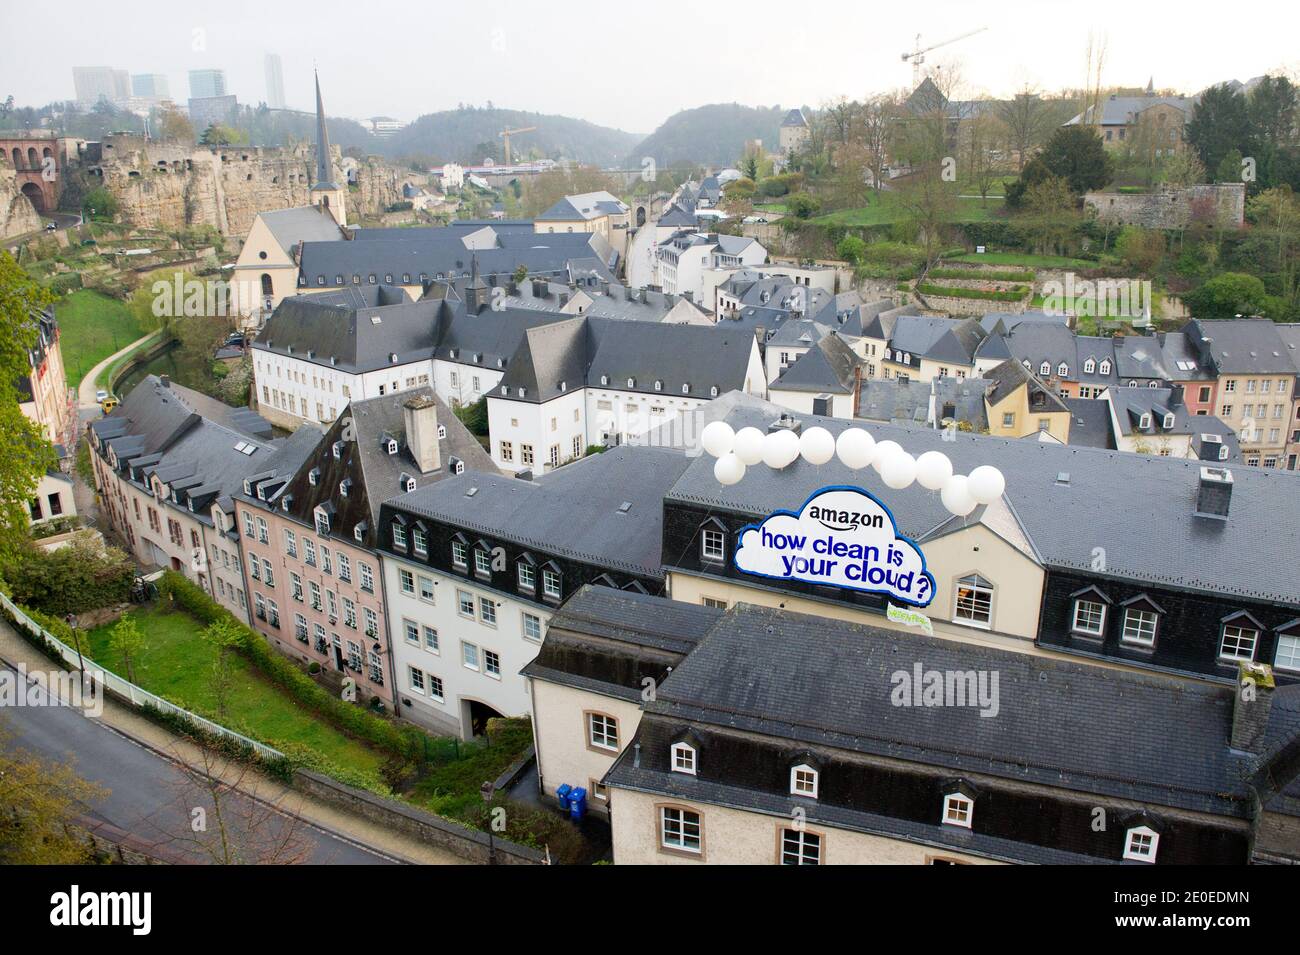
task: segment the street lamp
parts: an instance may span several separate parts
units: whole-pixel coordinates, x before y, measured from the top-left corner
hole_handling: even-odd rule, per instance
[[[66,615],[65,620],[72,634],[79,659],[79,668],[84,682],[85,673],[84,662],[77,629],[77,618],[75,614],[70,612]]]

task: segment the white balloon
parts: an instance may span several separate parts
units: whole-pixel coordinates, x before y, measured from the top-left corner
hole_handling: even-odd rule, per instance
[[[735,434],[735,438],[733,450],[741,463],[747,466],[757,465],[763,457],[765,437],[763,432],[754,427],[745,427]]]
[[[953,473],[953,467],[948,457],[939,451],[927,451],[919,456],[916,461],[917,467],[916,481],[929,490],[941,490]]]
[[[789,465],[799,457],[800,449],[799,437],[792,431],[786,428],[782,428],[765,435],[762,459],[765,464],[774,469],[781,469]]]
[[[881,472],[882,479],[886,485],[893,489],[904,489],[913,483],[917,474],[917,464],[915,459],[908,453],[900,449],[894,453],[886,460]]]
[[[723,485],[733,485],[742,480],[747,468],[733,451],[721,457],[715,462],[714,469],[715,478]]]
[[[862,429],[851,427],[841,432],[836,442],[836,451],[841,462],[846,466],[855,470],[865,468],[871,463],[876,452],[876,444],[871,435]]]
[[[886,440],[877,443],[875,456],[872,461],[872,465],[879,473],[883,474],[884,465],[888,459],[897,453],[903,452],[902,447],[898,443],[891,440]]]
[[[953,475],[946,483],[941,493],[941,499],[945,507],[952,513],[959,516],[965,516],[975,509],[977,502],[970,496],[968,488],[968,477],[961,475]]]
[[[1005,489],[1005,480],[1001,472],[993,466],[983,465],[974,469],[969,476],[968,483],[968,490],[972,499],[980,504],[989,504],[1001,497]]]
[[[834,437],[823,427],[812,427],[805,431],[799,439],[800,451],[803,457],[809,464],[818,465],[825,464],[835,456],[836,444]]]
[[[735,433],[728,423],[719,419],[707,425],[701,433],[701,442],[705,451],[715,457],[720,458],[732,452],[735,441]]]

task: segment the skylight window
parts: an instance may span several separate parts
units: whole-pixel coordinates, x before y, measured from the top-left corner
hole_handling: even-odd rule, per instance
[[[254,444],[242,441],[235,445],[235,450],[246,455],[251,455],[258,449]]]

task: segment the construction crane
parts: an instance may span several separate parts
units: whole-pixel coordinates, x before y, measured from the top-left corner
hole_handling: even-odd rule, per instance
[[[920,69],[925,61],[925,54],[987,30],[987,26],[976,29],[925,48],[920,48],[921,34],[916,34],[915,49],[911,52],[904,52],[901,57],[903,62],[911,61],[913,69],[913,90],[920,84]]]
[[[537,126],[526,127],[513,129],[506,128],[500,131],[499,136],[504,140],[504,161],[507,166],[512,164],[511,142],[510,136],[535,131]]]

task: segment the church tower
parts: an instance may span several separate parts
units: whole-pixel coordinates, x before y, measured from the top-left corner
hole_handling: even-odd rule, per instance
[[[318,73],[316,79],[316,104],[317,124],[316,147],[316,169],[315,180],[310,190],[312,205],[323,205],[340,226],[346,226],[346,184],[340,186],[333,162],[319,82]]]

